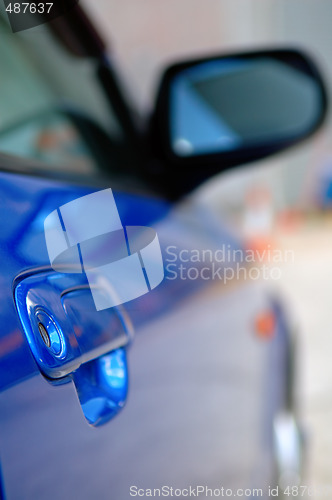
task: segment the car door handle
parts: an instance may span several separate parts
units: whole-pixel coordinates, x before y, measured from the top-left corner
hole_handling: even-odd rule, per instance
[[[125,404],[128,388],[128,373],[126,355],[126,349],[133,337],[133,327],[122,305],[96,312],[91,289],[85,275],[62,274],[49,269],[39,269],[19,276],[14,282],[14,299],[24,332],[35,360],[42,374],[52,383],[57,385],[72,381],[75,385],[84,414],[90,424],[99,426],[112,418]]]

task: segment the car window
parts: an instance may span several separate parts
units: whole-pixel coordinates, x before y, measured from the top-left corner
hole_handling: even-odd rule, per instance
[[[59,170],[63,169],[67,171],[79,173],[90,174],[95,173],[98,169],[98,165],[78,131],[68,118],[64,115],[51,112],[33,116],[22,122],[17,123],[6,128],[0,132],[0,150],[2,153],[13,154],[25,158],[33,158],[40,161],[37,167],[46,169]]]
[[[116,141],[121,138],[121,129],[96,79],[95,60],[75,57],[67,52],[50,31],[48,26],[44,25],[19,33],[12,34],[6,21],[0,15],[0,65],[1,69],[0,80],[0,152],[41,160],[53,170],[57,168],[71,171],[92,172],[97,169],[96,161],[72,121],[62,111],[67,109],[88,117]]]

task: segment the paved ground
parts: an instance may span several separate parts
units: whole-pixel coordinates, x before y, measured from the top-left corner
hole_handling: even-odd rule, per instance
[[[307,466],[308,476],[308,482],[312,482],[319,491],[315,497],[317,500],[331,498],[332,490],[331,460],[332,450],[332,435],[331,431],[332,409],[332,309],[331,305],[332,297],[332,220],[328,217],[312,221],[304,228],[293,233],[279,235],[279,240],[284,248],[294,248],[295,262],[283,266],[283,277],[280,285],[290,297],[295,306],[299,320],[301,351],[299,386],[300,388],[300,403],[308,436],[309,450]]]

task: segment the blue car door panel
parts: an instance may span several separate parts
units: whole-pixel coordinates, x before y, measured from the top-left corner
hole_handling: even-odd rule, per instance
[[[140,195],[118,192],[114,194],[123,224],[130,226],[149,226],[157,230],[164,259],[165,279],[156,289],[120,307],[96,311],[84,274],[61,274],[50,269],[44,233],[44,219],[58,206],[90,193],[95,189],[23,175],[0,173],[0,202],[1,220],[0,249],[3,268],[0,279],[3,292],[1,323],[7,327],[1,331],[0,347],[1,363],[0,424],[1,464],[6,495],[11,499],[32,498],[64,499],[73,496],[80,498],[125,499],[130,497],[130,488],[181,487],[202,483],[211,486],[248,487],[256,482],[258,471],[267,470],[263,480],[268,483],[273,459],[270,452],[271,415],[266,414],[266,406],[274,380],[277,403],[267,405],[274,413],[282,403],[282,379],[276,376],[284,367],[270,362],[269,353],[283,352],[282,337],[278,331],[271,342],[257,340],[253,332],[254,317],[271,306],[260,287],[241,283],[230,289],[217,281],[174,279],[174,268],[168,268],[169,246],[187,256],[190,249],[218,248],[223,242],[236,249],[237,243],[206,208],[191,199],[172,207],[164,201]],[[46,340],[39,329],[40,322],[50,330]]]

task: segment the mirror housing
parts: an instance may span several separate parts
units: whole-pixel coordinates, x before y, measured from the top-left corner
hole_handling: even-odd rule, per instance
[[[162,77],[153,118],[153,147],[157,156],[163,161],[168,172],[173,171],[176,175],[176,186],[168,186],[175,197],[188,192],[213,175],[233,167],[258,160],[283,150],[302,141],[312,135],[324,121],[327,109],[327,96],[323,81],[317,68],[310,58],[300,50],[275,49],[212,57],[175,64],[168,68]]]

